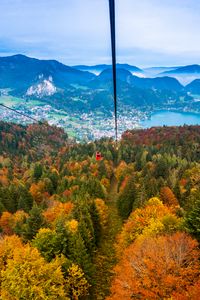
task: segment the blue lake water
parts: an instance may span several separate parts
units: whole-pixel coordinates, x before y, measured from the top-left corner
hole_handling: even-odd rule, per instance
[[[158,111],[153,113],[151,116],[151,118],[140,123],[143,128],[146,128],[156,126],[161,126],[165,125],[170,126],[180,126],[185,124],[190,125],[195,125],[200,124],[200,114],[196,113],[180,112],[176,112],[161,110],[163,111]]]

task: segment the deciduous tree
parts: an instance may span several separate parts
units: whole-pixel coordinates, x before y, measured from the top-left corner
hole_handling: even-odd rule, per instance
[[[160,236],[156,238],[147,238],[143,241],[133,243],[126,249],[120,262],[115,268],[115,274],[111,289],[111,296],[106,299],[109,300],[114,300],[125,299],[130,300],[134,298],[154,300],[164,299],[168,299],[172,296],[174,292],[183,293],[187,290],[189,286],[194,285],[200,274],[199,263],[199,252],[197,249],[197,242],[186,234],[177,232],[171,236]]]

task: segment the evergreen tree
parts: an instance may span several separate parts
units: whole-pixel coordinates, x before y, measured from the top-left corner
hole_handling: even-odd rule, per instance
[[[52,193],[54,191],[55,192],[57,190],[59,177],[57,173],[55,172],[53,172],[49,174],[48,177],[51,181],[52,185]]]
[[[30,215],[27,219],[25,224],[24,225],[22,233],[23,237],[27,240],[32,240],[33,238],[41,227],[46,227],[46,224],[41,212],[41,210],[35,203],[30,211]]]
[[[74,216],[77,221],[78,219],[79,225],[79,231],[87,249],[91,255],[94,251],[95,245],[95,232],[89,208],[89,206],[86,202],[90,200],[84,199],[77,199],[76,208],[75,206],[74,212]]]
[[[102,229],[101,227],[99,214],[98,212],[95,204],[93,200],[92,203],[90,205],[90,214],[93,225],[95,241],[95,245],[97,246],[100,240],[101,234],[101,229]]]
[[[3,188],[0,188],[0,202],[2,203],[6,210],[12,213],[16,212],[17,208],[18,197],[18,193],[16,187],[14,185],[10,185],[7,189],[7,187]]]
[[[198,197],[198,198],[194,204],[192,209],[187,213],[185,222],[187,230],[188,230],[190,234],[192,234],[200,243],[200,193]]]
[[[86,193],[87,193],[93,198],[100,198],[104,199],[105,198],[105,194],[103,190],[102,186],[99,181],[98,179],[90,177],[83,185],[82,188],[85,192]]]
[[[145,189],[145,185],[143,184],[142,183],[139,187],[138,189],[137,187],[135,198],[135,200],[133,204],[133,209],[135,209],[143,206],[146,200],[148,199],[147,194]]]
[[[28,188],[22,187],[24,188],[20,188],[20,195],[18,201],[18,210],[22,209],[23,210],[26,212],[29,212],[31,209],[33,205],[33,200],[32,196],[28,190],[26,189]]]
[[[169,166],[167,160],[163,157],[161,156],[156,163],[155,174],[154,174],[156,178],[163,177],[165,180],[169,174]]]
[[[33,176],[36,181],[37,181],[41,178],[43,171],[42,165],[37,163],[38,164],[35,164]]]
[[[5,208],[2,202],[1,203],[1,198],[0,201],[0,216],[5,210]]]
[[[106,169],[105,164],[103,159],[102,161],[100,161],[98,169],[99,173],[99,178],[103,178],[101,177],[106,176]]]
[[[72,233],[69,237],[69,243],[67,257],[73,262],[79,265],[83,270],[85,274],[88,281],[91,282],[91,279],[94,273],[94,267],[91,261],[91,259],[88,253],[83,240],[80,233],[78,231],[74,233]]]
[[[123,219],[127,219],[130,214],[132,211],[133,205],[136,198],[136,192],[134,179],[135,178],[131,177],[128,182],[121,194],[119,195],[118,202],[118,206],[119,212],[121,216]]]
[[[57,232],[52,230],[48,228],[42,228],[36,235],[32,242],[32,245],[37,248],[45,259],[49,262],[54,258],[61,253],[62,253],[62,242],[61,244],[62,238],[61,234],[57,233]]]
[[[95,242],[94,231],[93,227],[88,226],[88,221],[92,222],[91,221],[91,217],[89,216],[88,216],[85,218],[81,217],[80,221],[79,222],[79,231],[84,242],[85,246],[87,250],[90,254],[91,256],[94,252],[95,248]]]

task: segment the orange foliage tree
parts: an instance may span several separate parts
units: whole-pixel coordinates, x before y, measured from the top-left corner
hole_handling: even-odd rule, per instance
[[[182,294],[191,286],[194,285],[196,280],[200,274],[199,261],[200,256],[197,247],[197,242],[185,233],[178,232],[170,236],[151,237],[141,241],[133,243],[124,251],[123,258],[115,268],[115,272],[116,274],[113,280],[111,290],[112,295],[106,299],[109,300],[116,300],[123,299],[130,300],[134,298],[139,299],[150,299],[154,300],[161,299],[169,299],[175,292]]]
[[[0,226],[3,232],[3,234],[10,235],[14,233],[14,229],[16,226],[17,225],[22,225],[25,221],[28,216],[29,215],[22,210],[20,210],[13,214],[12,214],[8,212],[3,212],[2,216],[0,218]]]
[[[45,219],[48,223],[53,225],[55,221],[59,218],[65,217],[69,215],[73,208],[73,204],[71,202],[63,203],[58,201],[52,200],[51,203],[50,207],[45,211],[44,210],[43,215]]]
[[[8,175],[8,168],[3,167],[5,168],[0,169],[0,182],[2,186],[7,186],[9,184]]]
[[[174,194],[170,188],[166,186],[166,187],[161,188],[160,193],[160,197],[164,204],[168,206],[175,206],[173,207],[179,206],[179,204]]]
[[[31,187],[30,188],[30,192],[33,198],[37,204],[39,204],[43,201],[44,197],[45,187],[45,183],[41,181],[37,182],[39,183],[32,183]]]
[[[173,295],[172,299],[175,300],[199,300],[200,290],[200,279],[193,285],[188,287],[187,290],[182,293],[176,293],[178,292],[173,293]]]
[[[13,233],[12,228],[12,214],[6,211],[5,213],[4,211],[0,219],[0,226],[4,234],[9,235]]]

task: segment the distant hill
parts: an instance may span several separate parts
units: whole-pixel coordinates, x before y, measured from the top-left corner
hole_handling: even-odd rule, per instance
[[[97,85],[98,87],[101,86],[107,85],[108,83],[112,83],[112,70],[113,69],[109,68],[100,73],[93,81],[91,81],[92,86],[93,86]],[[133,77],[131,73],[127,70],[118,68],[117,71],[117,79],[119,84],[119,81],[130,83],[131,82],[131,78]]]
[[[200,79],[197,79],[193,81],[185,87],[186,91],[187,91],[193,94],[200,94]]]
[[[25,93],[34,94],[35,90],[37,93],[37,85],[40,84],[44,89],[46,83],[46,88],[48,93],[48,87],[50,93],[54,93],[57,88],[64,88],[72,83],[76,83],[85,84],[89,81],[94,78],[94,75],[88,72],[84,72],[74,69],[59,62],[55,60],[41,60],[33,58],[28,57],[23,55],[15,55],[8,57],[0,57],[0,88],[9,88],[18,92]]]
[[[139,78],[135,76],[133,76],[131,81],[132,85],[143,89],[148,89],[165,90],[169,90],[180,91],[184,88],[183,87],[179,82],[177,79],[165,76],[166,77],[147,78]]]
[[[171,71],[176,69],[179,67],[166,67],[160,66],[162,67],[153,67],[145,68],[143,69],[145,73],[146,77],[155,77],[159,74],[165,72]]]
[[[97,75],[103,71],[104,70],[110,67],[108,66],[110,65],[104,64],[101,64],[97,65],[90,66],[84,65],[79,65],[73,66],[71,67],[77,70],[84,71],[86,71],[91,72],[97,74]]]
[[[117,72],[117,79],[118,81],[126,83],[133,87],[136,87],[142,89],[164,90],[170,90],[179,91],[183,90],[183,86],[181,85],[177,79],[165,76],[166,77],[148,78],[142,78],[135,76],[134,76],[128,71],[124,69],[118,69]],[[95,85],[102,87],[112,81],[112,70],[110,69],[106,69],[97,77],[92,81],[92,84]]]
[[[176,68],[176,69],[168,71],[162,72],[159,74],[157,75],[160,77],[164,76],[168,76],[173,77],[180,81],[183,85],[187,85],[193,81],[194,80],[200,78],[200,65],[196,64],[192,65],[190,65]]]
[[[6,155],[12,157],[12,155],[23,155],[30,151],[32,157],[43,157],[48,154],[53,154],[57,153],[58,149],[62,147],[66,146],[72,141],[68,140],[68,136],[63,129],[53,126],[51,126],[46,123],[37,124],[37,123],[25,126],[19,124],[7,123],[0,120],[0,155]],[[2,143],[5,138],[6,142]]]
[[[196,73],[200,74],[200,65],[196,64],[192,65],[190,65],[182,67],[179,67],[173,70],[162,72],[161,74],[165,75],[176,74],[192,74]]]
[[[85,71],[87,71],[92,72],[98,75],[103,71],[107,69],[111,69],[112,67],[111,65],[101,64],[100,65],[96,65],[92,66],[80,65],[74,66],[72,67],[78,70]],[[119,64],[118,62],[117,67],[117,69],[124,69],[129,71],[133,73],[143,74],[144,72],[143,70],[135,66],[134,66],[127,64]]]

